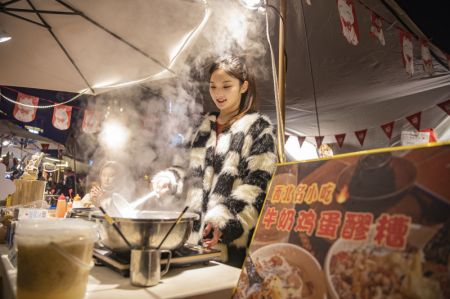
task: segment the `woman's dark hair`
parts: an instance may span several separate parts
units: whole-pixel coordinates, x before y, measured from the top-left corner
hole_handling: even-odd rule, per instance
[[[209,79],[216,70],[220,69],[224,71],[229,75],[239,80],[242,85],[246,80],[248,83],[248,87],[246,92],[241,95],[240,104],[238,114],[231,119],[225,126],[228,127],[237,120],[246,114],[255,110],[257,101],[256,88],[256,84],[253,75],[249,73],[245,62],[243,58],[231,55],[227,56],[221,57],[214,62],[211,66],[209,70]]]

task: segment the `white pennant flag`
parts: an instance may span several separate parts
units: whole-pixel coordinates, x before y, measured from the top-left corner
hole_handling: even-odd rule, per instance
[[[359,37],[358,24],[355,11],[355,7],[353,1],[354,0],[337,0],[339,14],[340,16],[340,21],[342,32],[344,36],[351,45],[357,45],[359,41]]]
[[[380,17],[378,16],[373,12],[371,12],[371,20],[370,35],[378,39],[382,46],[383,45],[384,47],[385,43],[385,40],[383,31],[382,26],[382,22]]]
[[[400,30],[400,38],[402,49],[402,57],[406,72],[411,76],[414,74],[414,70],[413,51],[413,46],[411,34],[408,33],[404,31]]]
[[[61,105],[59,106],[54,107],[54,111],[52,121],[53,126],[58,129],[61,130],[67,130],[70,126],[72,107],[70,106]]]
[[[89,110],[85,110],[82,125],[82,130],[86,133],[91,134],[97,132],[99,129],[99,122],[98,115],[93,111]]]
[[[19,104],[15,104],[13,114],[16,119],[22,122],[30,122],[34,120],[36,115],[37,107],[39,102],[39,98],[25,94],[19,92],[17,96],[17,102],[28,106],[24,106]],[[29,106],[35,106],[33,107],[27,107]]]
[[[424,71],[430,75],[432,75],[433,71],[432,57],[431,56],[427,41],[423,40],[421,42],[421,53],[424,70]]]

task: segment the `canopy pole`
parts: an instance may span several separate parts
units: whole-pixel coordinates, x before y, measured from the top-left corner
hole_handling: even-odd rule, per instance
[[[284,21],[286,20],[286,0],[280,0],[280,11],[279,26],[279,30],[278,73],[278,94],[277,101],[278,99],[277,123],[277,144],[278,160],[281,164],[285,162],[285,155],[284,151],[285,137],[285,84],[286,73],[285,46],[285,25]]]
[[[74,196],[78,194],[77,185],[77,175],[76,158],[76,145],[75,143],[74,150],[73,158],[74,168]]]

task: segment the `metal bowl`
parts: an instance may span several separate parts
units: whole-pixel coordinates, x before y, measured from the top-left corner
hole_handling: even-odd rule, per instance
[[[134,248],[156,248],[179,216],[179,212],[161,211],[145,211],[137,213],[136,218],[127,218],[113,217],[114,222],[116,222],[121,231]],[[198,215],[193,213],[186,212],[167,238],[160,249],[166,249],[173,250],[183,245],[189,237],[193,227],[194,220],[198,220]],[[98,230],[101,244],[115,252],[128,252],[130,249],[113,227],[105,220],[103,216],[98,214],[91,217],[98,223]]]

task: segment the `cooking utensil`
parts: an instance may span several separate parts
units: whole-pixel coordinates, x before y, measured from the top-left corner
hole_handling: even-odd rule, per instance
[[[120,229],[127,239],[131,244],[133,248],[156,248],[175,222],[179,216],[179,213],[168,211],[141,211],[136,213],[135,217],[129,218],[113,217],[113,221],[120,226]],[[197,220],[199,216],[197,214],[186,212],[180,219],[178,225],[174,226],[173,230],[164,242],[160,249],[175,249],[183,245],[189,237],[192,230],[194,220]],[[102,215],[92,215],[92,218],[97,222],[100,240],[103,245],[116,252],[129,252],[129,248],[111,224],[110,225]]]
[[[180,214],[176,220],[172,225],[164,237],[161,241],[159,245],[158,245],[156,249],[159,250],[162,245],[167,238],[170,234],[174,228],[180,221],[185,212],[187,211],[188,207],[187,205]]]
[[[172,255],[172,251],[168,250],[146,249],[134,249],[131,251],[130,266],[130,280],[132,285],[145,287],[157,285],[160,281],[162,276],[168,272]],[[164,269],[161,273],[161,253],[167,253],[168,255],[167,261]]]

